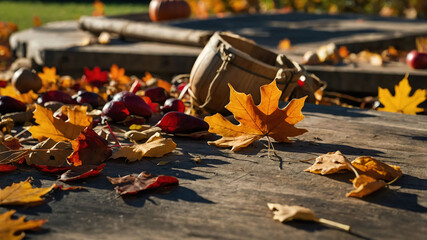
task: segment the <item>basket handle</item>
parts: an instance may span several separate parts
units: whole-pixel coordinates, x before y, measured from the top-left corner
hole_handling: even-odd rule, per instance
[[[217,72],[215,76],[211,82],[208,89],[208,93],[204,103],[198,107],[203,108],[206,106],[211,102],[213,89],[217,82],[219,78],[220,80],[220,75],[227,70],[228,63],[231,62],[234,57],[234,55],[233,54],[229,52],[227,53],[225,44],[222,43],[219,47],[219,51],[221,59],[222,59],[222,63]]]

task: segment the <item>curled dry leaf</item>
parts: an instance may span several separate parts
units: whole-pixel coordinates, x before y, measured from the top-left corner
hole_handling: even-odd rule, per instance
[[[11,210],[0,215],[0,239],[5,240],[19,240],[24,238],[25,234],[23,231],[28,230],[37,230],[41,228],[41,226],[48,220],[35,220],[25,221],[25,215],[17,219],[11,219],[12,215],[17,211]]]
[[[32,186],[29,179],[18,183],[14,183],[10,186],[5,187],[4,189],[0,189],[0,205],[37,205],[45,202],[41,197],[42,196],[50,192],[54,187],[55,189],[56,183],[47,188],[32,188]]]
[[[77,180],[87,178],[89,177],[98,175],[104,168],[105,167],[105,163],[102,164],[98,166],[94,165],[88,165],[80,166],[72,168],[60,176],[59,180],[64,181],[64,182]]]
[[[33,151],[26,159],[26,163],[29,165],[43,165],[51,167],[61,167],[68,166],[67,162],[67,158],[72,152],[72,145],[68,142],[56,142],[50,138],[49,138],[37,144],[31,148],[33,150],[50,149],[46,151]]]
[[[132,146],[128,147],[122,147],[116,152],[112,154],[111,158],[115,159],[118,158],[123,158],[121,157],[127,158],[128,161],[133,162],[138,160],[144,157],[161,157],[173,151],[176,147],[176,143],[172,139],[164,138],[158,133],[156,133],[148,139],[145,143],[141,144],[136,144]]]
[[[350,226],[329,220],[321,218],[318,219],[315,214],[311,209],[300,206],[295,205],[291,206],[272,203],[267,203],[270,210],[273,211],[274,215],[273,219],[281,222],[285,222],[295,220],[299,220],[319,222],[327,225],[339,228],[346,231],[350,231]]]
[[[387,185],[383,180],[379,180],[365,175],[360,175],[358,176],[353,180],[352,179],[353,185],[356,189],[346,194],[347,197],[356,197],[360,198],[370,194],[386,186]]]
[[[375,179],[381,179],[386,181],[390,181],[394,179],[398,178],[402,176],[402,172],[400,168],[400,167],[392,165],[388,165],[382,162],[371,157],[366,156],[362,156],[357,158],[350,163],[363,174],[371,177]]]
[[[140,141],[148,139],[156,133],[159,133],[163,130],[160,128],[155,126],[148,129],[142,131],[132,130],[129,131],[125,133],[125,137],[130,139],[132,141]]]
[[[350,166],[350,162],[349,161],[340,151],[335,151],[337,152],[331,152],[317,157],[315,163],[304,171],[323,175],[329,174],[332,174],[338,172],[342,170],[352,170]]]
[[[101,137],[94,131],[90,127],[86,127],[75,140],[71,141],[73,150],[72,154],[67,158],[68,162],[74,166],[87,165],[97,165],[103,162],[110,157],[112,153],[110,148],[108,147],[108,143],[105,139]]]
[[[282,93],[277,87],[275,80],[271,84],[260,87],[261,95],[261,103],[256,106],[251,96],[235,91],[233,87],[229,84],[230,90],[230,101],[226,108],[233,113],[236,120],[240,122],[240,125],[235,125],[225,118],[220,114],[216,114],[205,118],[210,127],[209,132],[218,134],[223,137],[216,141],[207,142],[208,144],[220,147],[232,147],[232,151],[237,151],[260,139],[265,136],[270,137],[279,142],[293,142],[287,137],[294,137],[307,132],[307,129],[297,129],[293,126],[304,118],[301,112],[306,97],[299,99],[294,99],[283,109],[278,108],[279,99]]]
[[[5,135],[5,136],[2,142],[6,147],[12,150],[17,150],[22,148],[22,146],[19,141],[19,139],[10,135]]]
[[[75,106],[71,107],[67,106],[63,106],[62,112],[65,113],[68,118],[67,121],[54,117],[52,111],[45,108],[39,105],[36,105],[36,109],[34,113],[35,122],[40,125],[36,125],[29,128],[29,130],[32,134],[33,137],[40,141],[42,141],[48,138],[51,138],[55,141],[69,141],[77,138],[82,130],[90,125],[92,121],[92,117],[86,115],[87,106]]]
[[[178,179],[172,176],[156,176],[149,174],[145,172],[141,172],[138,176],[132,175],[127,175],[123,177],[119,177],[115,178],[107,177],[110,182],[115,185],[119,185],[115,189],[120,195],[131,194],[135,194],[141,191],[145,190],[165,187],[173,185],[178,185],[179,183]]]

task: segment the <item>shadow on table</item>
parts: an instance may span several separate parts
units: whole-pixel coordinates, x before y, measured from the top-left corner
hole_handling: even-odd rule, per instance
[[[198,203],[202,203],[213,204],[214,202],[202,197],[193,190],[182,186],[177,186],[165,191],[166,190],[151,190],[139,192],[138,194],[132,195],[126,195],[122,196],[124,202],[128,205],[136,207],[143,207],[146,201],[149,201],[156,205],[157,205],[154,199],[158,198],[177,202],[178,201],[184,201]]]
[[[395,190],[387,189],[382,189],[370,195],[364,197],[362,200],[372,203],[384,206],[393,208],[406,210],[414,212],[425,213],[427,212],[427,207],[418,204],[418,195],[409,193],[400,192]]]
[[[336,228],[329,227],[325,225],[318,223],[307,221],[293,221],[284,223],[284,224],[309,232],[323,231],[329,229],[334,229]],[[353,232],[352,231],[348,232],[343,231],[343,233],[351,235],[360,239],[368,240],[371,239],[371,238],[363,236],[363,235]],[[343,230],[336,229],[336,232],[337,231],[341,231]]]

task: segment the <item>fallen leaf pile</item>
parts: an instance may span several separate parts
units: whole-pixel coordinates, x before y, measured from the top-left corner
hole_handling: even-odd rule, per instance
[[[356,197],[361,198],[378,190],[393,182],[402,176],[402,173],[400,167],[386,164],[371,157],[365,156],[359,157],[351,162],[339,151],[336,151],[319,156],[313,165],[305,170],[305,171],[317,174],[325,175],[339,172],[352,171],[356,174],[356,179],[351,180],[355,189],[346,195],[348,197]],[[387,184],[385,181],[393,181]]]

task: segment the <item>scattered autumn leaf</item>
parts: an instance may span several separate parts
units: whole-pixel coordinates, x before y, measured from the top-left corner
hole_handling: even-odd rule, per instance
[[[46,173],[53,174],[61,174],[68,170],[70,170],[71,167],[70,166],[62,167],[55,167],[43,165],[39,165],[35,164],[34,167],[38,170]]]
[[[68,155],[72,154],[72,147],[70,143],[61,141],[62,142],[56,142],[50,138],[48,138],[32,147],[31,149],[36,151],[31,152],[29,156],[26,159],[26,163],[29,165],[45,165],[51,167],[61,167],[68,166],[66,159]],[[46,151],[37,151],[42,149],[46,149]]]
[[[44,139],[51,138],[55,141],[69,141],[79,136],[80,132],[91,124],[93,118],[86,114],[87,106],[72,106],[74,107],[64,106],[62,107],[63,111],[69,119],[66,121],[54,117],[52,111],[43,107],[39,105],[36,105],[36,109],[34,113],[35,122],[40,125],[36,125],[29,128],[29,130],[32,134],[32,136],[42,142]]]
[[[317,157],[315,163],[304,171],[323,175],[329,174],[332,174],[338,172],[342,170],[352,170],[350,166],[349,167],[350,163],[349,160],[339,151],[335,151],[337,152],[331,152]]]
[[[356,197],[360,198],[370,194],[382,188],[387,185],[383,180],[379,180],[365,175],[358,175],[353,181],[352,179],[353,185],[356,189],[346,194],[347,197]]]
[[[170,93],[172,85],[168,82],[160,79],[157,80],[157,85],[158,87],[162,87],[166,91],[169,93]]]
[[[0,172],[11,172],[16,170],[17,168],[17,167],[12,165],[6,164],[0,164]]]
[[[58,79],[59,79],[59,75],[56,75],[56,68],[54,67],[51,68],[47,67],[43,67],[43,72],[38,73],[38,75],[42,80],[43,87],[44,86],[48,86],[51,84],[56,84]]]
[[[161,132],[162,130],[161,128],[157,127],[151,127],[151,128],[143,130],[144,131],[131,130],[125,133],[125,137],[130,139],[132,141],[139,141],[148,139],[156,133]]]
[[[85,190],[87,189],[81,186],[72,186],[64,187],[63,185],[60,185],[56,187],[63,191],[78,191]]]
[[[107,83],[108,79],[108,75],[109,75],[108,71],[101,71],[100,67],[94,67],[92,71],[88,68],[84,68],[85,75],[85,79],[89,84],[93,86],[98,87],[102,86],[102,85]]]
[[[143,172],[137,176],[131,175],[127,175],[123,177],[119,177],[115,178],[107,177],[110,182],[115,185],[119,185],[115,189],[120,195],[131,194],[136,194],[137,192],[145,190],[165,187],[173,185],[178,185],[179,183],[178,179],[172,176],[156,176]]]
[[[311,209],[300,206],[295,205],[291,206],[272,203],[267,203],[270,210],[273,211],[274,215],[273,219],[281,222],[285,222],[295,220],[311,221],[318,222],[339,228],[346,231],[350,231],[350,226],[325,219],[321,218],[318,219],[315,214]]]
[[[17,150],[22,148],[22,146],[19,141],[19,139],[10,135],[6,135],[3,140],[2,143],[8,148],[12,150]]]
[[[36,95],[31,89],[30,91],[26,93],[22,93],[22,94],[18,92],[17,91],[12,85],[8,85],[4,88],[0,88],[0,95],[3,96],[8,96],[27,104],[32,104],[38,97],[37,93]]]
[[[288,39],[286,38],[284,39],[279,42],[278,49],[281,50],[286,50],[290,48],[291,46],[291,41]]]
[[[29,178],[28,180],[17,183],[14,183],[10,186],[5,187],[4,189],[0,189],[0,205],[37,205],[45,202],[44,200],[40,197],[50,192],[56,185],[54,184],[47,188],[32,188]]]
[[[115,159],[125,157],[128,161],[132,162],[136,161],[144,157],[161,157],[173,151],[176,147],[176,143],[171,139],[167,138],[163,138],[160,133],[156,133],[148,139],[145,143],[140,144],[136,144],[132,146],[121,147],[118,151],[112,154],[111,158]]]
[[[25,221],[25,215],[15,220],[10,217],[17,211],[11,210],[0,215],[0,239],[5,240],[19,240],[24,238],[25,234],[23,231],[28,230],[37,230],[41,228],[41,226],[48,220],[35,220]]]
[[[34,27],[38,27],[41,26],[42,22],[41,24],[41,20],[39,16],[33,16],[33,25]]]
[[[69,163],[75,166],[86,165],[97,165],[103,162],[111,156],[111,150],[108,146],[108,142],[94,131],[90,127],[86,127],[75,140],[71,141],[73,150],[73,152],[67,159]]]
[[[261,103],[256,107],[251,96],[244,93],[236,92],[233,87],[229,84],[230,90],[230,102],[226,107],[229,111],[233,113],[236,120],[240,122],[240,125],[235,125],[218,113],[212,116],[206,117],[204,120],[210,125],[209,132],[218,134],[223,137],[216,141],[207,142],[208,144],[220,147],[232,147],[232,151],[237,151],[260,139],[265,136],[270,137],[279,142],[292,142],[287,138],[297,136],[307,132],[307,129],[297,129],[293,126],[304,118],[301,112],[306,97],[299,99],[294,99],[283,109],[278,109],[278,103],[282,92],[278,89],[275,80],[271,84],[260,87],[261,93]]]
[[[104,168],[105,167],[105,163],[102,164],[98,166],[94,165],[88,165],[80,166],[72,168],[64,173],[60,176],[59,180],[64,181],[64,182],[77,180],[87,178],[89,177],[98,175]]]
[[[92,11],[92,16],[103,16],[104,14],[104,4],[99,0],[95,0],[93,5],[94,9],[93,13]]]
[[[375,179],[381,179],[386,181],[390,181],[400,177],[401,175],[402,177],[402,172],[399,166],[389,165],[382,162],[371,157],[366,156],[362,156],[357,158],[350,163],[357,169],[362,172],[363,175],[366,175],[371,177]]]
[[[113,64],[110,69],[110,75],[111,79],[117,81],[122,84],[126,84],[130,82],[132,80],[127,76],[125,74],[125,69],[123,68],[119,68],[118,65],[114,64]]]
[[[396,112],[408,114],[415,114],[424,111],[424,109],[417,107],[418,105],[426,100],[427,90],[417,89],[411,97],[409,95],[411,91],[411,87],[408,80],[408,74],[399,82],[399,84],[395,86],[395,96],[392,96],[389,90],[378,87],[378,93],[379,101],[385,106],[377,109],[380,111]]]

